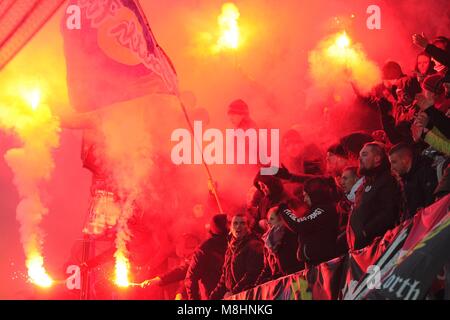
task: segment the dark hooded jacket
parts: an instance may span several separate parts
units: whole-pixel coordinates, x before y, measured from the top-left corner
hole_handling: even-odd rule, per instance
[[[363,185],[357,190],[354,206],[349,218],[347,229],[347,241],[349,249],[361,249],[370,244],[376,237],[384,235],[386,231],[395,227],[399,220],[402,200],[401,189],[395,178],[391,175],[389,162],[386,160],[383,164],[376,168],[366,175]]]
[[[243,238],[238,240],[233,237],[230,241],[225,255],[225,259],[220,280],[216,287],[210,295],[210,299],[213,300],[222,299],[227,291],[235,294],[253,287],[256,283],[257,279],[263,268],[264,264],[263,244],[261,240],[252,234],[248,234]]]
[[[213,235],[199,246],[194,253],[189,265],[186,275],[185,282],[186,289],[189,300],[201,300],[201,295],[199,287],[199,281],[203,286],[206,297],[208,297],[219,281],[221,274],[225,254],[227,247],[227,235],[226,234]]]
[[[305,192],[309,195],[312,205],[303,217],[298,217],[285,205],[280,205],[280,213],[283,220],[289,229],[297,233],[298,240],[297,257],[299,261],[304,262],[310,265],[316,265],[329,260],[336,256],[336,243],[338,232],[338,227],[339,219],[336,209],[334,189],[330,187],[331,179],[323,178],[315,178],[305,182]]]
[[[432,160],[424,157],[417,157],[413,162],[412,166],[409,172],[401,176],[401,179],[403,186],[406,203],[406,209],[403,220],[413,217],[420,208],[424,208],[430,205],[434,202],[434,197],[433,193],[437,185],[437,175],[436,171],[432,166]]]

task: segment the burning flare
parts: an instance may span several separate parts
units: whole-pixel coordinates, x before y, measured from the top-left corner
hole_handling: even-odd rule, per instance
[[[36,88],[29,90],[23,93],[23,97],[28,104],[31,108],[32,110],[36,110],[39,105],[41,98],[41,93],[40,89]]]
[[[128,227],[128,222],[133,214],[133,207],[129,199],[128,199],[123,206],[122,211],[117,226],[117,231],[115,243],[116,244],[115,261],[115,282],[117,286],[122,287],[128,287],[133,284],[129,282],[129,278],[130,262],[129,264],[127,244],[131,239],[131,235],[130,231]]]
[[[128,279],[129,269],[129,262],[122,251],[118,250],[115,255],[116,260],[115,265],[115,282],[117,286],[122,287],[128,287],[130,286],[129,277]]]
[[[131,235],[130,231],[128,227],[128,222],[133,214],[133,208],[128,200],[123,206],[122,210],[117,226],[117,231],[115,243],[116,245],[116,251],[114,255],[115,259],[115,284],[120,287],[128,287],[132,285],[129,279],[130,267],[130,263],[128,258],[128,254],[127,243],[131,240]]]
[[[26,258],[26,265],[31,282],[41,287],[50,287],[53,281],[47,273],[44,267],[44,259],[42,254],[43,234],[39,226],[43,217],[47,214],[48,210],[41,201],[41,183],[49,180],[54,167],[54,163],[51,151],[59,146],[59,123],[48,106],[42,103],[42,93],[39,86],[25,87],[16,86],[4,91],[12,94],[7,95],[3,94],[0,98],[0,128],[9,133],[17,135],[23,146],[8,150],[4,156],[7,163],[14,175],[14,183],[18,191],[20,201],[16,210],[16,217],[20,224],[20,236]]]
[[[332,59],[337,63],[348,67],[350,60],[354,59],[358,59],[355,51],[351,47],[351,40],[348,36],[345,31],[344,32],[336,35],[333,43],[328,47],[327,52],[328,56]]]
[[[130,228],[129,221],[135,215],[136,220],[142,218],[142,204],[153,200],[149,197],[151,186],[150,179],[153,166],[152,156],[153,152],[152,138],[150,134],[149,115],[146,111],[149,102],[161,102],[165,99],[154,95],[153,97],[131,100],[118,104],[103,116],[102,129],[105,139],[105,162],[111,171],[112,180],[117,188],[118,208],[120,212],[117,217],[115,247],[115,283],[119,286],[126,287],[131,285],[132,276],[130,272],[130,265],[133,261],[128,251],[128,245],[132,238],[133,228]]]
[[[338,36],[336,40],[336,44],[338,48],[343,49],[348,48],[351,43],[351,42],[345,31],[340,35]]]
[[[28,275],[32,283],[33,283],[41,287],[47,288],[52,286],[53,282],[51,278],[47,273],[43,265],[43,257],[37,254],[36,256],[29,258],[26,263],[28,271]]]
[[[349,80],[353,82],[363,91],[368,91],[382,80],[379,69],[376,64],[368,59],[360,44],[354,43],[344,30],[320,42],[316,48],[309,55],[310,72],[317,86],[324,88],[337,88],[342,89],[343,85],[348,87]]]
[[[217,20],[219,27],[220,31],[220,35],[215,46],[213,48],[213,52],[219,52],[230,49],[234,50],[238,48],[240,43],[240,30],[238,22],[240,15],[239,11],[236,5],[232,3],[225,3],[222,7],[222,11]]]

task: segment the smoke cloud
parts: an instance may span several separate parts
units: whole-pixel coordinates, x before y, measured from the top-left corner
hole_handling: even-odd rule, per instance
[[[289,128],[297,128],[306,143],[315,143],[322,153],[328,145],[343,135],[354,130],[377,126],[373,117],[361,118],[366,111],[355,105],[349,78],[367,90],[379,77],[379,68],[386,60],[396,60],[407,74],[413,70],[418,49],[411,44],[411,34],[423,32],[430,38],[440,35],[450,35],[450,18],[448,4],[445,0],[422,1],[416,0],[388,1],[351,0],[347,1],[232,1],[240,11],[239,21],[243,41],[237,50],[216,52],[210,50],[218,31],[217,18],[221,12],[224,1],[175,0],[171,1],[141,1],[154,34],[176,68],[191,119],[209,119],[203,126],[224,129],[233,127],[227,116],[227,108],[231,101],[241,98],[248,103],[251,116],[260,128],[281,128],[281,137]],[[0,162],[0,182],[3,190],[0,203],[0,250],[3,254],[0,267],[0,298],[33,297],[33,292],[12,274],[24,266],[20,239],[27,250],[41,252],[50,274],[66,277],[64,265],[75,249],[87,214],[91,174],[80,162],[81,130],[63,130],[58,134],[58,124],[47,118],[47,123],[24,134],[34,138],[29,141],[17,131],[19,126],[26,127],[26,122],[12,121],[9,112],[20,114],[21,110],[10,94],[19,94],[16,85],[35,78],[46,96],[42,99],[55,116],[71,108],[67,96],[66,74],[60,23],[65,13],[61,9],[29,44],[0,74],[0,120],[2,128],[0,139],[0,153],[7,155]],[[126,204],[143,208],[139,219],[141,228],[129,230],[131,210],[122,213],[121,231],[115,246],[128,254],[134,265],[150,265],[152,276],[167,253],[173,250],[175,240],[183,233],[205,234],[205,225],[217,209],[209,194],[207,176],[202,167],[194,165],[175,166],[170,162],[171,131],[188,127],[177,103],[173,98],[148,96],[112,107],[102,120],[101,133],[105,142],[110,168]],[[218,192],[228,213],[232,213],[244,204],[255,172],[239,167],[212,165],[211,171],[218,185]],[[349,61],[347,68],[328,59],[324,51],[344,29],[351,40],[359,64]],[[381,30],[370,30],[366,28],[367,6],[377,4],[381,9]],[[15,208],[22,227],[20,234],[14,216]],[[45,248],[42,248],[42,229],[46,234]]]

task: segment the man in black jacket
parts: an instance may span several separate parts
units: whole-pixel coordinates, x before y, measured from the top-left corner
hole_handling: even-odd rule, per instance
[[[189,300],[200,300],[202,297],[199,286],[199,282],[203,285],[205,297],[207,298],[216,286],[220,279],[225,254],[227,247],[227,237],[228,233],[227,224],[227,216],[224,214],[218,214],[213,217],[210,226],[210,238],[205,241],[197,248],[192,257],[186,274],[185,283],[187,294]]]
[[[231,233],[232,237],[230,241],[225,255],[225,259],[220,280],[216,287],[209,297],[214,300],[225,298],[250,288],[254,286],[258,277],[262,270],[264,265],[263,242],[250,232],[251,228],[250,217],[245,214],[238,214],[233,217],[231,224]]]
[[[434,202],[434,197],[433,193],[437,185],[437,175],[435,169],[432,167],[431,160],[422,156],[414,156],[414,151],[409,145],[403,144],[398,144],[391,148],[389,155],[392,171],[400,177],[403,185],[403,190],[406,202],[406,212],[404,213],[403,220],[413,217],[419,209],[429,206]]]
[[[336,197],[332,185],[334,182],[332,178],[327,178],[317,177],[307,181],[304,186],[304,200],[308,207],[308,209],[303,217],[297,217],[295,213],[289,209],[284,204],[280,205],[280,216],[288,228],[297,234],[298,245],[297,250],[297,258],[300,262],[304,262],[307,267],[313,266],[332,259],[337,256],[336,244],[338,231],[338,215],[336,211]]]
[[[383,146],[376,142],[372,142],[365,145],[360,153],[360,162],[359,171],[360,175],[364,176],[364,182],[357,192],[354,207],[350,215],[347,230],[347,240],[349,249],[361,249],[370,244],[376,237],[384,235],[386,231],[395,227],[399,220],[401,201],[401,190],[396,180],[391,174],[389,161]]]

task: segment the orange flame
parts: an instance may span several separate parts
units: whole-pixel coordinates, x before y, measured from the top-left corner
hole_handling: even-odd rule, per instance
[[[348,48],[351,42],[350,38],[347,35],[345,31],[340,35],[338,36],[336,40],[336,44],[339,48],[344,49],[344,48]]]
[[[220,31],[220,35],[215,46],[214,45],[213,51],[218,52],[225,50],[230,49],[234,50],[238,48],[240,43],[240,30],[238,22],[240,15],[239,11],[236,5],[232,3],[225,3],[222,7],[222,11],[218,18],[218,23]]]
[[[52,286],[53,282],[52,278],[48,275],[43,265],[43,258],[39,253],[35,253],[33,257],[29,258],[26,263],[28,270],[28,275],[32,283],[39,286],[44,288],[48,288]]]
[[[25,100],[32,110],[36,110],[41,100],[41,90],[37,88],[35,88],[28,91],[23,92],[22,95]]]
[[[335,39],[333,43],[329,46],[328,51],[328,55],[332,57],[342,61],[347,64],[348,60],[348,59],[355,58],[355,52],[351,47],[351,40],[348,36],[345,31],[344,32],[337,34]]]
[[[373,62],[368,59],[361,44],[353,42],[346,32],[342,31],[324,39],[318,44],[316,48],[309,53],[310,72],[318,87],[325,88],[334,88],[340,90],[348,90],[348,80],[353,83],[363,92],[368,92],[381,80],[381,76],[378,66]]]
[[[129,262],[128,260],[123,253],[124,252],[119,251],[116,255],[115,272],[115,284],[120,287],[128,287],[130,286],[130,282],[128,278],[129,272]]]

